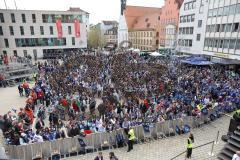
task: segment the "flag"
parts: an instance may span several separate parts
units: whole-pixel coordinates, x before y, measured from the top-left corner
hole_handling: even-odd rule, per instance
[[[58,38],[62,38],[62,28],[61,19],[57,19],[56,21],[56,25],[58,34]]]
[[[79,38],[80,36],[80,24],[78,19],[76,19],[74,20],[75,34],[76,38]]]

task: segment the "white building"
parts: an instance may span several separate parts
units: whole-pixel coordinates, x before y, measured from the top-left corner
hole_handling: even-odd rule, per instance
[[[208,2],[205,0],[184,0],[184,1],[180,9],[180,13],[179,18],[180,18],[179,22],[179,26],[177,47],[177,51],[181,53],[194,54],[203,54],[204,40],[206,24],[207,13],[208,7]]]
[[[179,27],[178,42],[177,51],[181,53],[196,54],[201,54],[210,56],[214,60],[225,62],[235,62],[235,60],[240,60],[240,0],[185,0],[180,10],[180,20]]]
[[[70,11],[54,11],[32,10],[10,10],[0,9],[0,54],[3,54],[23,56],[30,55],[35,58],[42,58],[44,53],[53,53],[56,51],[63,51],[71,49],[87,48],[87,28],[89,28],[89,13],[86,12],[78,8],[70,8]],[[56,23],[56,19],[61,18],[62,28],[62,38],[58,38],[58,33]],[[80,21],[80,37],[75,36],[75,25],[74,20],[77,19]]]
[[[204,53],[204,54],[212,56],[221,58],[223,60],[229,59],[236,60],[240,60],[240,0],[209,0],[208,15],[206,19],[207,22],[205,38]]]

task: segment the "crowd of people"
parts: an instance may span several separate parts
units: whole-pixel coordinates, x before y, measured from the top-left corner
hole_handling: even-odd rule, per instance
[[[231,112],[240,106],[240,78],[239,74],[220,66],[210,66],[194,67],[182,65],[178,59],[173,60],[168,58],[159,58],[147,56],[140,56],[134,53],[114,54],[107,55],[103,54],[90,55],[92,54],[73,54],[66,56],[61,60],[53,60],[42,63],[38,63],[38,76],[34,77],[35,81],[35,85],[31,88],[26,81],[18,87],[20,96],[27,95],[26,106],[19,111],[13,110],[0,117],[0,125],[7,143],[14,145],[20,145],[37,142],[50,141],[60,138],[82,135],[100,132],[108,132],[116,129],[123,128],[127,129],[132,126],[166,121],[189,116],[200,116],[207,110],[211,110],[217,108],[221,111]]]

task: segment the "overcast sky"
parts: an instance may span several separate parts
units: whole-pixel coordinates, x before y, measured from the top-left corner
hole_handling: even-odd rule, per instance
[[[90,23],[94,23],[95,24],[101,21],[102,20],[116,20],[118,21],[120,13],[120,1],[122,0],[15,0],[17,5],[18,10],[19,9],[38,10],[67,10],[70,6],[73,7],[78,7],[90,13]],[[127,4],[130,5],[141,6],[156,7],[160,7],[164,4],[164,0],[127,0]],[[15,9],[14,0],[5,0],[9,9]],[[1,9],[5,9],[5,7],[4,0],[0,0],[0,7]]]

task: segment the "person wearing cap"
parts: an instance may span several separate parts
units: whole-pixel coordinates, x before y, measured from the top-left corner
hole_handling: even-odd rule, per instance
[[[236,151],[236,154],[233,155],[232,160],[240,160],[240,151]]]

